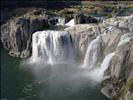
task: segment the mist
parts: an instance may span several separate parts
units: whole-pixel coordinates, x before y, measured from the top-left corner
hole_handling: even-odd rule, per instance
[[[88,46],[88,48],[85,55],[84,59],[80,64],[78,61],[74,61],[76,56],[74,51],[75,51],[71,37],[68,32],[62,31],[52,31],[48,30],[46,31],[41,31],[34,33],[32,46],[33,46],[32,51],[32,56],[28,59],[22,62],[22,64],[24,64],[30,68],[34,75],[36,81],[37,79],[37,83],[40,87],[40,94],[41,100],[53,100],[57,99],[58,100],[63,100],[60,98],[69,98],[73,97],[77,99],[74,100],[80,99],[77,97],[84,97],[86,98],[89,94],[93,95],[97,92],[99,92],[98,88],[103,78],[103,74],[109,64],[111,58],[114,55],[105,57],[106,58],[103,63],[101,62],[102,54],[101,48],[103,48],[103,42],[100,36],[93,40],[92,41]],[[99,63],[102,63],[101,68],[99,64]]]
[[[97,79],[95,75],[97,74],[96,72],[96,74],[88,69],[79,67],[82,65],[72,64],[54,64],[54,65],[42,63],[38,64],[32,64],[24,63],[28,65],[28,66],[32,71],[35,77],[38,82],[38,83],[41,87],[40,91],[40,95],[42,98],[42,100],[47,99],[49,100],[52,96],[54,98],[52,99],[59,98],[64,97],[64,96],[68,97],[73,94],[81,92],[81,93],[87,91],[92,91],[93,88],[98,86],[99,85],[101,80]],[[89,90],[86,89],[90,88],[89,89]]]

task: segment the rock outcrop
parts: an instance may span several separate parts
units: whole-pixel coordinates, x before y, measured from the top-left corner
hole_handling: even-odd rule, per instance
[[[94,23],[98,23],[98,20],[96,18],[89,16],[87,16],[81,13],[77,14],[74,15],[74,20],[75,24],[81,24]]]
[[[103,82],[103,89],[102,87],[101,92],[109,98],[112,99],[117,99],[120,95],[122,91],[123,93],[122,89],[125,84],[127,84],[128,80],[128,77],[133,77],[133,76],[130,75],[132,71],[131,71],[133,63],[133,33],[127,33],[129,34],[125,34],[121,36],[120,42],[119,42],[115,51],[115,55],[114,56],[111,60],[111,63],[107,70],[106,69],[105,76],[105,80]],[[124,100],[123,98],[122,100]],[[129,98],[128,100],[130,100]]]
[[[104,42],[105,42],[105,44],[104,55],[108,55],[107,54],[112,52],[115,51],[116,48],[118,43],[120,40],[121,35],[125,34],[132,31],[132,21],[133,16],[131,15],[132,16],[124,17],[118,17],[114,18],[106,19],[101,23],[97,24],[78,24],[72,27],[69,27],[64,30],[67,31],[71,34],[73,42],[74,42],[76,50],[77,50],[78,54],[81,58],[83,58],[86,52],[87,47],[89,43],[99,35],[101,34]],[[123,22],[123,24],[119,25],[119,24]],[[124,24],[129,24],[128,26],[126,25]],[[130,25],[131,25],[130,28],[129,25]]]
[[[36,31],[41,30],[48,26],[48,19],[47,15],[43,16],[45,15],[37,15],[33,14],[29,15],[29,14],[30,13],[26,14],[17,18],[13,18],[10,20],[5,24],[1,26],[1,40],[2,44],[5,49],[9,50],[9,54],[12,56],[16,57],[25,58],[29,56],[30,56],[31,50],[31,45],[32,39],[31,41],[32,33],[34,33]]]
[[[111,18],[104,20],[103,21],[102,25],[107,27],[108,26],[116,26],[122,29],[126,29],[130,31],[133,31],[133,22],[132,24],[133,20],[133,13],[132,15],[123,17],[117,17]]]
[[[132,31],[133,25],[132,26],[133,19],[133,15],[130,16],[126,17],[121,17],[113,18],[105,20],[101,26],[103,27],[108,26],[107,27],[106,29],[103,28],[103,30],[105,30],[103,35],[103,39],[105,42],[106,46],[104,51],[104,55],[108,54],[110,52],[114,52],[115,54],[113,58],[111,59],[111,63],[108,68],[105,72],[105,77],[102,83],[103,87],[101,90],[102,93],[106,96],[111,99],[130,100],[132,100],[133,96],[133,91],[131,91],[133,84],[132,78],[130,80],[129,77],[132,77],[133,59],[133,29]],[[125,89],[126,87],[126,91],[125,93]],[[130,83],[130,88],[129,86]]]
[[[98,26],[94,24],[92,25],[83,24],[81,25],[74,25],[76,26],[66,28],[65,31],[68,31],[71,35],[74,46],[74,47],[76,51],[75,51],[77,55],[77,58],[80,58],[78,59],[83,60],[84,57],[88,46],[90,42],[98,36],[98,34],[101,34]]]
[[[104,57],[110,53],[114,52],[114,56],[112,57],[107,70],[106,70],[104,74],[104,78],[102,82],[102,87],[101,91],[104,95],[110,99],[121,100],[132,100],[133,98],[133,79],[132,81],[133,75],[133,30],[133,24],[132,26],[133,20],[133,15],[125,17],[119,17],[107,19],[103,21],[104,22],[96,25],[96,24],[83,25],[83,24],[73,26],[73,27],[68,28],[64,29],[69,32],[71,34],[73,42],[78,53],[77,53],[80,58],[84,57],[85,53],[86,53],[87,47],[93,39],[95,39],[99,34],[102,38],[102,41],[103,39],[105,45],[103,49]]]

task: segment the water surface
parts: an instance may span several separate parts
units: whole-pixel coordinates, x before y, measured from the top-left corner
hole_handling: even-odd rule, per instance
[[[22,60],[8,56],[8,53],[2,49],[1,52],[1,99],[10,100],[109,100],[103,96],[100,92],[100,84],[96,83],[96,84],[91,80],[83,74],[87,71],[76,68],[76,66],[71,66],[67,64],[47,65],[42,64],[38,65],[30,65],[22,64]]]

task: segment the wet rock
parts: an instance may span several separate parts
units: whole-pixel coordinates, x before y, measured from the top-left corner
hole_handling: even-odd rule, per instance
[[[110,99],[113,99],[116,95],[117,94],[113,86],[112,85],[108,85],[106,86],[101,89],[101,91],[104,95]]]
[[[80,58],[80,60],[84,60],[83,59],[86,53],[87,48],[90,42],[98,36],[99,33],[100,35],[100,31],[98,26],[96,25],[89,25],[85,24],[87,25],[83,24],[85,25],[81,24],[83,25],[76,25],[72,27],[66,28],[65,31],[68,31],[71,35],[75,50],[76,54],[77,54],[77,58]]]
[[[115,55],[114,56],[111,60],[111,64],[108,68],[105,73],[105,77],[107,76],[111,76],[107,79],[106,77],[103,81],[104,85],[103,83],[103,88],[101,90],[102,93],[106,96],[111,99],[115,99],[119,97],[123,87],[127,80],[130,75],[131,78],[130,72],[131,74],[131,70],[129,70],[133,63],[133,37],[133,33],[131,33],[133,32],[122,35],[120,40],[115,51]],[[109,92],[111,88],[111,90],[114,90],[111,93]],[[110,80],[110,82],[106,82],[109,80]]]

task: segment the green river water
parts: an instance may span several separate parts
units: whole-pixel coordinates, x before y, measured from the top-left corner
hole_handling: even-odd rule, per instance
[[[7,52],[2,49],[1,50],[1,100],[109,100],[103,96],[100,92],[100,86],[99,84],[95,84],[93,87],[91,81],[84,77],[72,78],[72,77],[82,74],[83,72],[80,73],[80,71],[74,67],[71,67],[68,65],[63,64],[59,65],[55,65],[53,66],[41,64],[42,65],[30,65],[22,64],[22,59],[20,59],[14,58],[9,56]],[[39,69],[36,67],[40,67]]]

